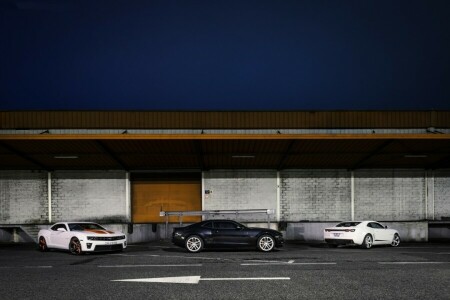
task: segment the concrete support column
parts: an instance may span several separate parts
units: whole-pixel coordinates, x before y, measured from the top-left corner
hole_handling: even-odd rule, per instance
[[[425,174],[425,199],[426,199],[425,203],[426,219],[429,220],[434,220],[435,218],[435,180],[434,171],[426,171]]]
[[[48,222],[51,223],[52,223],[52,173],[50,172],[48,172],[47,184],[48,192]]]
[[[131,198],[130,179],[130,173],[128,172],[126,172],[125,181],[125,191],[126,213],[126,217],[129,222],[131,222],[132,217],[131,216]]]
[[[280,173],[281,172],[277,171],[277,183],[276,181],[277,187],[277,195],[276,212],[276,221],[279,222],[280,222],[281,208],[281,203],[280,205],[281,199],[281,182]]]
[[[354,221],[355,215],[355,186],[354,175],[354,171],[351,171],[351,188],[350,186],[351,192],[351,220]]]

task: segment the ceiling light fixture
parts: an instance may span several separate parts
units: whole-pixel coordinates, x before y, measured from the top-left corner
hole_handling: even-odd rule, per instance
[[[420,154],[415,155],[413,154],[407,154],[409,155],[404,155],[405,158],[424,158],[428,157],[428,155]]]
[[[73,155],[61,155],[57,156],[54,156],[55,159],[77,159],[80,157]]]

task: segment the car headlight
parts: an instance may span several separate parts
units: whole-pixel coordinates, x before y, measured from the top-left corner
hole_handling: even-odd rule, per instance
[[[175,232],[174,235],[176,237],[181,237],[182,235],[182,233],[180,232]]]

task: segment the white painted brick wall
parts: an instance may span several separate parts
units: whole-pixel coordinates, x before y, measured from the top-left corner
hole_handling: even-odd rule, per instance
[[[204,205],[203,210],[210,210],[248,209],[276,209],[277,203],[276,171],[271,170],[267,171],[251,170],[216,170],[212,171],[204,172],[204,190],[212,190],[211,194],[205,196]],[[267,220],[267,215],[245,215],[241,220],[256,222]],[[226,215],[217,217],[221,218],[230,218],[235,219],[234,216]],[[271,220],[275,220],[275,216],[272,216]]]
[[[283,221],[296,222],[304,220],[313,221],[332,221],[349,219],[351,215],[350,173],[344,170],[290,170],[281,172],[281,218]]]
[[[4,171],[0,173],[0,223],[7,224],[44,223],[48,221],[47,182],[47,172],[17,171]]]
[[[61,172],[54,172],[52,176],[52,217],[54,221],[94,221],[106,223],[123,222],[127,222],[126,213],[126,188],[125,173],[116,171],[112,172],[108,171],[86,172]]]
[[[417,220],[421,220],[425,218],[425,172],[422,170],[363,170],[355,172],[355,220],[361,220],[396,221]]]
[[[434,214],[436,220],[440,220],[443,218],[450,218],[450,170],[444,170],[435,172],[434,201]]]

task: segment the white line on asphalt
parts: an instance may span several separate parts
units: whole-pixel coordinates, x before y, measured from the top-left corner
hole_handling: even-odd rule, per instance
[[[166,255],[140,255],[122,254],[112,254],[117,256],[134,257],[155,257],[174,258],[179,258],[194,259],[213,260],[232,260],[230,259],[217,258],[201,257],[196,256],[194,257],[184,256]]]
[[[446,264],[450,263],[450,262],[430,262],[426,261],[428,262],[377,262],[380,264],[402,264],[400,265],[405,264]]]
[[[256,266],[273,265],[334,265],[338,264],[334,262],[332,263],[294,263],[286,262],[284,263],[244,263],[240,265],[245,266]]]
[[[183,276],[179,277],[172,277],[150,278],[128,279],[113,280],[111,281],[128,282],[154,283],[169,283],[192,284],[197,284],[201,281],[247,281],[254,280],[252,281],[259,280],[290,280],[290,277],[265,277],[243,278],[201,278],[201,276]]]
[[[201,264],[175,264],[171,265],[155,264],[151,265],[147,264],[148,265],[98,265],[99,268],[120,268],[139,267],[200,267],[203,265]]]

